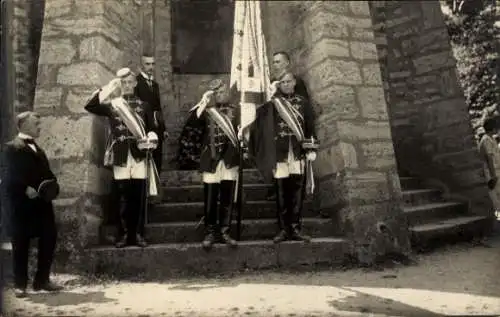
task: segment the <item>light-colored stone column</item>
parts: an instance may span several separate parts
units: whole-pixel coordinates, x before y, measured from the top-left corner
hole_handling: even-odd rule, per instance
[[[47,0],[46,5],[39,65],[38,78],[34,110],[42,115],[42,128],[40,143],[45,150],[58,177],[61,185],[61,198],[56,202],[58,219],[61,224],[60,235],[59,255],[67,255],[69,259],[78,262],[83,248],[97,243],[99,239],[99,228],[103,214],[102,207],[110,188],[111,172],[102,166],[107,120],[88,114],[83,107],[93,91],[112,79],[117,68],[137,62],[140,54],[140,27],[139,10],[131,0],[94,0],[91,4],[87,1],[63,0]]]

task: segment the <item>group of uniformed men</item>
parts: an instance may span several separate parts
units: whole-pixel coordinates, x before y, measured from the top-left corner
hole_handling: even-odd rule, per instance
[[[204,215],[205,237],[201,245],[208,250],[218,241],[235,248],[238,244],[230,234],[237,182],[241,163],[240,154],[244,151],[246,157],[252,158],[264,178],[275,181],[274,192],[268,193],[276,199],[279,231],[273,242],[278,243],[287,239],[305,241],[311,240],[301,232],[301,212],[304,195],[306,164],[315,160],[317,139],[315,132],[315,117],[304,82],[290,71],[290,58],[286,52],[278,52],[273,55],[272,99],[257,108],[256,119],[245,132],[239,131],[239,106],[230,99],[228,86],[220,79],[213,80],[197,105],[191,109],[191,114],[185,126],[195,124],[202,129],[201,138],[192,141],[197,142],[199,147],[199,167],[204,187]],[[158,83],[153,79],[154,59],[153,55],[145,54],[142,58],[142,70],[138,75],[128,68],[120,69],[112,81],[94,93],[84,108],[91,113],[109,118],[111,137],[105,159],[112,168],[120,199],[120,217],[116,247],[123,247],[129,245],[148,246],[144,236],[145,210],[148,205],[147,199],[148,157],[152,157],[159,173],[162,165],[162,143],[167,137],[161,105]],[[117,110],[123,103],[139,117],[146,134],[139,139],[131,132]],[[184,142],[178,142],[182,148]]]
[[[204,186],[204,210],[205,236],[201,245],[208,251],[217,241],[236,248],[237,243],[230,233],[234,203],[243,154],[252,159],[264,178],[275,181],[274,191],[268,194],[276,197],[279,231],[274,240],[275,244],[289,239],[309,242],[310,238],[301,232],[301,212],[305,191],[306,175],[316,157],[317,142],[314,113],[303,81],[290,71],[290,58],[284,51],[273,54],[274,75],[271,86],[272,99],[257,107],[255,121],[240,132],[239,104],[231,100],[227,84],[219,79],[213,80],[197,105],[193,108],[184,128],[198,126],[198,137],[182,132],[179,142],[181,148],[197,143],[199,168]],[[85,106],[86,111],[108,119],[110,129],[109,138],[104,157],[104,164],[112,169],[120,208],[116,244],[119,248],[131,245],[146,247],[145,231],[145,210],[150,207],[149,194],[155,195],[151,180],[158,177],[163,162],[162,145],[167,136],[160,99],[159,86],[153,77],[155,61],[151,54],[142,54],[142,70],[136,75],[129,67],[118,70],[115,78],[92,94]],[[6,205],[10,233],[12,240],[16,296],[25,296],[28,278],[28,259],[30,240],[39,236],[38,268],[33,285],[35,290],[53,291],[62,289],[50,281],[49,276],[57,235],[52,201],[59,195],[58,181],[51,169],[44,151],[34,142],[40,132],[39,114],[27,111],[17,115],[18,135],[5,145],[0,173],[2,200]],[[156,181],[156,193],[160,190]]]

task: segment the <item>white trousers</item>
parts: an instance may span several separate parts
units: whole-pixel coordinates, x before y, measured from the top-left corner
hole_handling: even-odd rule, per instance
[[[135,160],[131,154],[129,149],[127,156],[127,161],[125,166],[113,166],[113,172],[115,180],[138,179],[146,179],[147,170],[146,167],[146,161],[145,159],[138,161]]]
[[[225,164],[224,160],[220,160],[218,164],[214,173],[204,172],[202,174],[202,182],[207,183],[213,184],[214,183],[219,183],[225,180],[232,181],[236,181],[238,176],[238,166],[233,167],[228,169]]]
[[[297,160],[294,156],[292,146],[290,141],[287,160],[284,162],[278,162],[273,172],[275,179],[283,178],[287,178],[291,175],[302,175],[304,172],[305,164],[304,160]]]

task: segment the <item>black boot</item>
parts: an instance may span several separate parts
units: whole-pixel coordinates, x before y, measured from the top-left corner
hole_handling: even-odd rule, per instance
[[[285,187],[286,183],[286,179],[275,179],[275,191],[276,195],[277,213],[278,226],[280,231],[277,236],[274,237],[273,242],[275,243],[279,243],[287,239],[286,224],[286,212],[287,212],[285,203],[286,201],[286,191]]]
[[[221,242],[226,244],[231,247],[236,247],[237,243],[230,235],[230,228],[232,221],[233,205],[234,194],[236,183],[235,181],[222,181],[220,185],[220,193],[219,216],[219,224],[221,231]]]
[[[116,240],[115,245],[118,248],[122,248],[128,245],[130,241],[127,237],[128,236],[127,227],[128,216],[127,203],[127,197],[130,192],[130,180],[115,180],[116,189],[115,187],[116,200],[119,206],[118,208],[117,231],[118,231]]]
[[[289,180],[289,187],[288,189],[289,193],[287,201],[289,205],[287,209],[290,211],[289,216],[289,227],[290,237],[292,240],[308,242],[312,239],[310,237],[301,233],[302,207],[303,203],[304,191],[304,175],[290,175]]]
[[[204,183],[204,208],[205,230],[205,237],[202,243],[202,247],[207,250],[211,248],[215,242],[215,231],[217,219],[217,203],[219,192],[219,184],[216,183],[212,184]]]

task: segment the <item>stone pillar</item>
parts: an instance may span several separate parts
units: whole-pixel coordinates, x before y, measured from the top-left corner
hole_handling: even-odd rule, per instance
[[[156,62],[156,71],[155,76],[159,84],[161,96],[161,102],[167,130],[170,134],[170,138],[166,140],[163,150],[164,159],[163,170],[173,169],[168,163],[176,154],[178,135],[175,130],[178,130],[179,122],[186,118],[179,116],[179,111],[178,103],[175,102],[172,67],[171,63],[172,59],[172,48],[171,39],[172,35],[171,12],[171,3],[167,0],[155,0],[154,5],[154,51]]]
[[[396,166],[387,106],[385,99],[368,1],[308,1],[304,2],[290,2],[286,5],[269,3],[266,10],[271,51],[282,49],[292,51],[294,59],[307,84],[314,103],[317,116],[317,130],[321,145],[315,169],[319,190],[317,199],[323,212],[329,212],[339,225],[339,231],[351,238],[357,257],[363,262],[372,262],[375,257],[391,251],[406,253],[410,250],[407,224],[402,213],[402,196]],[[273,27],[271,18],[284,23],[279,27]],[[282,43],[301,43],[292,47]],[[285,19],[276,18],[280,11]]]
[[[92,92],[112,79],[117,69],[137,62],[140,54],[140,20],[137,6],[130,0],[94,0],[90,6],[88,1],[68,0],[47,0],[44,21],[34,110],[41,114],[42,127],[40,144],[45,149],[61,185],[61,199],[56,201],[58,221],[61,223],[58,254],[60,259],[77,264],[84,248],[99,242],[99,230],[105,198],[108,193],[111,173],[102,166],[106,120],[89,114],[84,111],[84,105]]]
[[[491,214],[492,208],[486,187],[481,162],[478,155],[468,112],[464,97],[457,78],[456,66],[439,2],[440,1],[400,1],[396,2],[378,1],[372,2],[372,16],[377,26],[380,39],[378,49],[383,67],[387,101],[389,105],[392,132],[400,171],[405,174],[422,178],[432,187],[440,187],[445,193],[446,198],[470,202],[472,212],[482,215]]]

